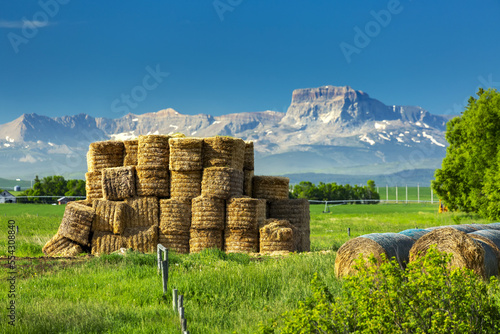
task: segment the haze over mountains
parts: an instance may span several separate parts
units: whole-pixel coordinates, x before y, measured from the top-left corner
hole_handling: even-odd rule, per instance
[[[143,134],[169,134],[180,132],[186,135],[203,137],[217,135],[235,136],[254,142],[256,153],[256,174],[277,175],[293,174],[292,183],[317,177],[309,173],[320,173],[322,180],[328,182],[355,183],[371,175],[379,183],[428,183],[435,168],[439,168],[448,144],[443,136],[448,117],[434,115],[419,107],[409,106],[386,105],[365,93],[348,87],[323,86],[318,88],[298,89],[293,91],[291,103],[286,113],[273,111],[253,112],[214,116],[204,114],[184,115],[172,109],[139,115],[129,114],[116,119],[96,118],[83,114],[53,118],[35,114],[25,114],[13,121],[0,126],[0,166],[3,178],[19,178],[30,179],[37,175],[41,176],[58,174],[74,178],[83,178],[86,171],[86,153],[90,142],[111,139],[131,139]],[[334,177],[329,174],[342,174],[344,179]]]

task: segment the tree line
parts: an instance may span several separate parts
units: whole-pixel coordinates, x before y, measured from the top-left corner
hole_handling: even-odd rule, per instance
[[[305,198],[309,200],[328,201],[342,200],[346,203],[361,203],[374,204],[379,202],[380,196],[376,190],[376,186],[374,180],[368,180],[367,185],[365,186],[357,186],[359,185],[352,186],[348,184],[344,185],[339,185],[335,182],[331,183],[326,183],[320,182],[317,186],[309,181],[303,181],[293,186],[290,193],[290,198]]]
[[[30,198],[27,200],[31,202],[42,203],[53,202],[57,197],[66,196],[86,196],[85,181],[76,179],[65,180],[63,176],[47,176],[40,180],[37,175],[34,180],[33,188],[24,191],[20,196],[55,196],[52,198]]]

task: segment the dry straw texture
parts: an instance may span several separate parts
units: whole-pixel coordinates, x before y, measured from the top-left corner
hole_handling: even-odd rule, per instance
[[[251,230],[257,232],[261,226],[263,226],[266,219],[266,200],[244,197],[240,197],[238,198],[232,198],[227,201],[226,212],[226,228],[233,230],[237,229],[244,230]]]
[[[190,229],[190,242],[189,240],[190,247],[190,252],[193,253],[202,251],[203,249],[212,248],[223,249],[223,231],[219,230],[206,230]]]
[[[395,258],[399,264],[401,268],[405,268],[409,257],[409,252],[415,241],[411,238],[402,234],[396,233],[374,233],[365,235],[352,239],[345,243],[339,248],[335,261],[335,273],[337,277],[341,277],[354,274],[357,271],[353,268],[357,260],[361,255],[366,261],[372,253],[379,263],[381,262],[383,253],[387,259]]]
[[[109,232],[116,234],[121,234],[131,219],[131,208],[125,202],[121,201],[94,200],[93,205],[95,212],[95,216],[92,225],[92,231]]]
[[[172,232],[164,233],[161,231],[159,231],[159,238],[158,242],[167,248],[181,254],[185,254],[189,253],[189,244],[190,236],[189,231],[185,233],[176,233],[178,234]]]
[[[217,136],[203,139],[203,168],[214,167],[226,167],[243,170],[245,151],[245,143],[242,139],[229,137]]]
[[[232,229],[226,228],[224,235],[224,248],[226,252],[231,253],[259,253],[259,231],[252,229]]]
[[[203,169],[203,157],[202,155],[203,139],[199,138],[172,138],[169,140],[170,150],[169,167],[171,171],[198,171]]]
[[[165,135],[146,135],[138,137],[138,166],[155,166],[164,168],[168,170],[169,162],[169,136]]]
[[[187,203],[178,200],[172,199],[164,199],[160,201],[160,232],[165,234],[169,233],[178,234],[185,234],[189,235],[189,230],[191,226],[191,205]]]
[[[89,201],[93,201],[91,200],[96,199],[103,198],[102,187],[102,172],[100,171],[98,172],[89,172],[85,173],[86,183],[86,199]]]
[[[310,251],[310,217],[309,202],[305,199],[287,199],[283,200],[275,200],[269,202],[268,211],[269,209],[268,216],[271,218],[284,219],[289,220],[292,225],[296,228],[295,239],[295,247],[298,252]]]
[[[271,176],[254,176],[252,179],[252,189],[254,198],[260,198],[268,200],[289,199],[289,178],[285,177]]]
[[[140,165],[136,167],[136,192],[137,196],[154,196],[162,198],[168,198],[170,195],[170,178],[168,169],[163,167],[151,166],[140,166]]]
[[[439,251],[453,254],[450,264],[451,267],[465,268],[474,270],[479,275],[484,276],[485,272],[484,264],[485,252],[481,245],[467,234],[456,229],[448,227],[434,230],[418,239],[410,250],[410,261],[413,261],[419,257],[424,256],[429,248],[434,245]]]
[[[75,256],[83,252],[82,247],[78,244],[63,236],[57,233],[53,238],[48,241],[42,249],[43,253],[48,256],[57,256],[68,257]]]
[[[89,241],[89,236],[93,219],[94,219],[95,213],[93,209],[85,205],[80,204],[73,202],[69,202],[66,206],[64,214],[59,229],[58,234],[59,234],[84,246],[88,245]]]
[[[244,176],[243,191],[243,195],[250,196],[252,196],[252,185],[253,181],[252,180],[254,176],[254,171],[252,170],[244,170]]]
[[[118,167],[123,165],[124,153],[124,145],[122,141],[115,141],[111,140],[109,141],[103,141],[91,143],[87,155],[87,164],[89,172],[93,172],[100,171],[105,168]]]
[[[260,253],[267,254],[273,254],[278,253],[278,254],[291,252],[295,251],[294,246],[294,235],[295,227],[287,220],[271,219],[266,220],[264,226],[260,228]]]
[[[144,227],[126,228],[123,234],[123,237],[127,248],[131,248],[131,249],[146,253],[151,253],[156,252],[156,248],[158,243],[158,226],[152,226],[148,227]]]
[[[250,141],[245,143],[244,166],[242,167],[246,170],[254,170],[254,146],[253,142]]]
[[[94,255],[109,254],[118,250],[126,246],[124,238],[120,235],[116,235],[109,232],[94,232],[91,242],[91,253]]]
[[[159,226],[159,203],[157,197],[135,197],[133,198],[129,198],[125,200],[125,203],[129,205],[131,209],[131,219],[127,223],[127,227],[142,227]]]
[[[136,166],[138,163],[137,155],[138,149],[138,142],[137,138],[132,140],[126,140],[122,143],[124,143],[124,155],[123,166]]]
[[[241,196],[243,193],[243,172],[234,168],[220,167],[212,167],[204,169],[203,174],[201,192],[204,197],[214,197],[223,199],[227,199],[231,197]]]
[[[192,213],[191,228],[198,229],[205,229],[209,230],[212,229],[221,231],[224,229],[225,217],[225,201],[221,199],[215,198],[211,198],[200,196],[192,199]]]
[[[113,200],[122,200],[126,198],[135,196],[135,166],[127,166],[125,167],[105,168],[102,173],[102,190],[104,199]]]
[[[171,171],[170,190],[170,194],[171,198],[177,199],[177,200],[190,203],[192,199],[201,195],[201,187],[203,171]]]

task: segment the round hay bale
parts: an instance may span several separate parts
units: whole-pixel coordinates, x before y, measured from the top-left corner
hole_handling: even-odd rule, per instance
[[[246,141],[245,144],[244,164],[243,166],[244,170],[253,171],[254,169],[254,145],[252,141]]]
[[[160,231],[159,234],[158,243],[169,249],[181,254],[189,254],[189,243],[190,237],[189,230],[187,233],[177,234],[172,232],[164,233]]]
[[[215,198],[209,198],[201,196],[192,199],[192,213],[191,228],[198,229],[217,230],[221,231],[224,229],[225,219],[225,201],[221,199]]]
[[[168,198],[170,194],[170,180],[169,173],[168,169],[163,167],[139,165],[135,167],[136,169],[136,192],[137,196],[153,196],[161,198]]]
[[[285,177],[271,176],[253,176],[252,181],[252,190],[254,198],[260,198],[269,200],[289,199],[289,178]]]
[[[227,253],[259,253],[259,233],[258,229],[253,230],[243,229],[234,229],[226,228],[224,235],[224,248]]]
[[[416,241],[417,240],[424,235],[430,232],[429,230],[423,229],[408,229],[400,232],[399,233],[407,236],[411,238]]]
[[[252,180],[254,176],[254,171],[252,170],[244,170],[243,175],[244,173],[243,191],[243,195],[249,196],[251,197],[253,193],[252,192]]]
[[[91,143],[89,146],[89,150],[87,154],[87,164],[89,172],[93,172],[100,171],[105,168],[118,167],[123,166],[124,152],[124,145],[122,141],[108,140],[110,141],[102,141]]]
[[[170,196],[180,201],[191,203],[192,199],[201,195],[201,189],[202,177],[203,171],[171,171],[170,190]]]
[[[124,167],[105,168],[102,172],[102,191],[104,199],[113,200],[122,200],[126,198],[135,196],[136,190],[135,188],[136,184],[135,176],[136,172],[134,166],[128,166]]]
[[[201,192],[202,196],[209,197],[214,197],[224,199],[228,199],[232,197],[242,196],[243,192],[243,172],[234,168],[222,167],[211,167],[203,169],[203,175],[202,179]]]
[[[260,227],[260,253],[269,254],[278,252],[283,253],[294,251],[294,231],[295,229],[291,223],[287,220],[271,219],[267,219],[264,226]]]
[[[91,253],[94,255],[109,254],[118,250],[126,245],[125,239],[120,235],[116,235],[112,233],[108,232],[104,232],[98,231],[100,232],[94,232],[91,242]]]
[[[277,200],[269,201],[268,209],[270,218],[283,219],[288,220],[295,228],[295,244],[294,249],[300,252],[310,251],[310,214],[309,203],[307,199],[284,199],[282,200]]]
[[[203,168],[216,167],[224,167],[233,168],[239,170],[243,170],[245,151],[245,143],[242,139],[223,136],[207,137],[203,139]]]
[[[169,141],[170,148],[169,169],[172,171],[201,171],[203,168],[203,157],[202,155],[203,139],[199,138],[170,138]]]
[[[91,208],[85,205],[80,204],[73,202],[69,202],[66,206],[62,221],[59,227],[58,234],[67,238],[83,246],[87,246],[89,243],[89,238],[92,222],[96,212]]]
[[[486,229],[484,230],[480,230],[469,233],[470,236],[474,238],[482,240],[489,243],[494,247],[496,247],[500,252],[500,230],[496,230]]]
[[[169,141],[170,137],[166,135],[142,135],[138,137],[138,146],[137,157],[139,166],[152,166],[161,167],[168,170],[169,162]]]
[[[83,252],[82,247],[78,244],[63,236],[58,233],[53,237],[46,243],[42,249],[42,252],[47,256],[73,257]]]
[[[357,271],[353,268],[357,260],[361,255],[366,261],[372,253],[379,263],[381,262],[383,253],[387,259],[395,258],[401,268],[405,268],[409,257],[409,252],[414,243],[413,239],[405,235],[397,233],[374,233],[361,236],[350,240],[342,245],[337,252],[335,263],[335,275],[340,278],[341,277],[354,274]]]
[[[189,232],[191,225],[191,206],[190,204],[173,199],[163,199],[159,201],[160,207],[160,232],[165,234],[169,233],[180,234],[186,233],[189,237]]]
[[[265,200],[246,197],[233,197],[227,201],[226,212],[226,224],[227,228],[234,230],[238,229],[258,231],[259,227],[263,225],[266,219],[266,202]]]
[[[125,202],[130,208],[130,219],[127,223],[127,227],[133,228],[134,227],[142,227],[159,226],[159,203],[158,198],[154,197],[135,197],[131,198],[127,198]]]
[[[131,140],[127,140],[123,141],[124,145],[124,156],[123,165],[126,166],[136,166],[138,163],[137,153],[138,151],[138,139],[135,139]]]
[[[472,232],[468,234],[472,238],[480,243],[483,248],[485,252],[485,274],[487,278],[491,276],[498,276],[500,268],[499,269],[500,253],[500,231],[494,230],[477,230],[479,231]]]
[[[126,228],[123,233],[124,240],[126,245],[126,248],[130,248],[137,251],[147,253],[152,253],[156,252],[158,241],[158,226],[152,226],[148,227],[144,227]]]
[[[410,250],[410,261],[413,261],[417,258],[425,255],[430,246],[435,245],[437,250],[442,252],[451,253],[452,255],[450,266],[454,267],[472,269],[477,274],[481,276],[485,275],[484,264],[484,250],[479,243],[465,233],[454,228],[448,227],[436,229],[418,239]]]
[[[86,199],[90,202],[95,199],[98,199],[103,198],[102,187],[102,173],[103,172],[100,171],[96,172],[89,172],[85,173],[86,183]]]
[[[486,227],[487,225],[487,229],[494,230],[500,230],[500,223],[492,223],[488,224],[485,224]]]
[[[189,240],[190,248],[190,253],[200,252],[204,249],[212,248],[216,248],[222,250],[223,250],[223,231],[219,230],[205,230],[207,229],[201,230],[192,228],[190,231],[190,242]]]

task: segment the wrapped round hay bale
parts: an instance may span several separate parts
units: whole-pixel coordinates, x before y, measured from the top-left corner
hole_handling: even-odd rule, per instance
[[[136,166],[138,163],[137,153],[138,151],[138,139],[134,139],[132,140],[127,140],[123,141],[124,145],[124,155],[123,166]]]
[[[189,231],[191,226],[191,205],[187,203],[174,199],[163,199],[159,201],[160,207],[160,223],[159,225],[161,234],[162,233],[186,234],[189,235]]]
[[[415,241],[411,238],[405,235],[397,233],[374,233],[361,236],[350,240],[345,243],[339,248],[335,261],[335,275],[340,278],[341,277],[354,274],[356,271],[353,266],[361,255],[366,261],[372,253],[379,263],[382,259],[382,253],[388,259],[395,258],[401,268],[405,268],[409,258],[409,253]],[[426,236],[423,236],[420,240]]]
[[[127,198],[125,202],[130,208],[130,219],[127,223],[126,226],[131,228],[136,227],[142,227],[159,226],[159,203],[158,198],[154,197],[135,197],[131,198]]]
[[[113,200],[122,200],[126,198],[135,196],[135,166],[127,166],[125,167],[121,167],[107,168],[103,169],[102,174],[102,191],[104,199]]]
[[[487,225],[487,229],[494,230],[500,230],[500,223],[492,223],[488,224],[485,224],[486,227]]]
[[[189,245],[190,236],[189,231],[186,233],[174,233],[172,232],[164,233],[161,231],[159,231],[158,243],[169,249],[181,254],[188,254],[190,246]]]
[[[123,165],[124,155],[124,145],[122,141],[111,140],[107,141],[92,142],[89,146],[89,150],[87,154],[87,164],[89,172],[93,172],[100,171],[105,168],[118,167]]]
[[[485,277],[487,278],[491,276],[498,276],[500,270],[499,265],[500,267],[500,231],[494,230],[479,230],[474,232],[468,233],[468,235],[478,242],[479,242],[485,252]]]
[[[152,166],[136,165],[136,192],[137,196],[154,196],[162,198],[168,198],[170,194],[170,178],[168,169],[163,167]]]
[[[196,229],[192,228],[190,231],[190,239],[189,243],[190,247],[190,253],[200,252],[204,249],[215,248],[223,250],[223,230]]]
[[[227,201],[226,210],[226,227],[231,230],[252,230],[258,232],[258,230],[264,223],[266,219],[266,200],[246,197],[233,197]]]
[[[243,172],[234,168],[222,167],[212,167],[203,169],[203,174],[201,188],[201,195],[207,197],[214,197],[224,199],[228,199],[231,197],[241,196],[243,193]]]
[[[95,211],[91,208],[85,205],[80,204],[73,202],[69,202],[66,206],[62,221],[59,227],[58,234],[78,243],[83,246],[87,246],[89,242],[89,236],[93,219],[95,215]]]
[[[245,144],[244,164],[243,166],[244,170],[254,171],[254,145],[252,141],[246,141]]]
[[[285,177],[273,176],[253,176],[252,181],[252,193],[254,198],[260,198],[269,200],[289,199],[289,178]]]
[[[70,257],[75,256],[83,252],[83,250],[81,246],[73,241],[59,234],[57,234],[48,241],[42,249],[42,252],[47,256],[53,256]]]
[[[476,239],[479,239],[489,243],[494,247],[496,247],[500,252],[500,230],[484,229],[486,230],[480,230],[469,233],[470,236]]]
[[[130,248],[137,251],[147,253],[151,253],[156,252],[158,241],[158,226],[152,226],[148,227],[142,227],[126,228],[123,233],[123,237],[125,242],[126,248]]]
[[[203,139],[199,138],[170,138],[169,141],[170,148],[169,169],[172,171],[199,171],[203,169],[203,157],[202,155]]]
[[[192,199],[201,195],[201,187],[203,171],[171,171],[170,188],[170,196],[180,201],[191,203]]]
[[[474,232],[475,231],[483,228],[476,227],[470,224],[456,224],[458,225],[454,225],[438,226],[426,228],[426,230],[431,231],[444,228],[452,228],[459,231],[466,233]],[[474,225],[478,225],[480,224],[476,224]]]
[[[224,234],[224,248],[227,253],[259,253],[259,229],[234,229],[226,228]]]
[[[103,198],[102,187],[102,173],[103,172],[100,171],[96,172],[89,172],[85,173],[86,183],[86,198],[88,201],[92,201],[94,199],[98,199]]]
[[[120,235],[116,235],[109,232],[98,231],[94,233],[91,242],[91,253],[94,255],[109,254],[118,250],[126,246],[125,239]]]
[[[93,208],[95,212],[95,216],[93,221],[91,231],[107,232],[111,232],[115,234],[121,234],[131,219],[131,207],[122,201],[111,201],[98,199],[93,201]]]
[[[284,219],[288,220],[296,229],[294,236],[295,240],[295,250],[301,252],[310,251],[310,216],[309,203],[307,199],[285,199],[281,200],[277,200],[269,201],[268,209],[269,211],[268,218]]]
[[[225,167],[243,170],[245,151],[245,143],[242,139],[223,136],[207,137],[203,139],[203,168],[216,167]]]
[[[485,276],[485,270],[484,263],[485,253],[483,247],[475,240],[465,233],[454,228],[448,227],[436,229],[418,239],[412,247],[410,251],[410,261],[413,261],[419,257],[424,256],[429,248],[434,245],[438,251],[444,252],[453,254],[450,264],[451,267],[465,268],[474,270],[475,273],[481,276]]]
[[[192,206],[191,229],[199,229],[216,230],[223,231],[225,224],[225,201],[221,199],[200,196],[192,199]]]
[[[169,162],[169,142],[170,136],[164,135],[142,135],[138,137],[138,150],[137,152],[138,166],[155,166],[164,168],[168,170]]]
[[[260,253],[267,254],[284,253],[294,252],[294,233],[295,229],[293,225],[287,220],[271,219],[267,219],[264,226],[260,227]]]
[[[408,229],[400,232],[398,233],[403,234],[413,239],[413,240],[417,240],[424,235],[430,232],[431,231],[424,229],[420,229],[416,228],[414,229]]]
[[[243,173],[244,175],[243,191],[243,195],[250,196],[252,196],[252,185],[253,181],[252,180],[254,176],[254,171],[252,170],[247,170],[245,169]]]

